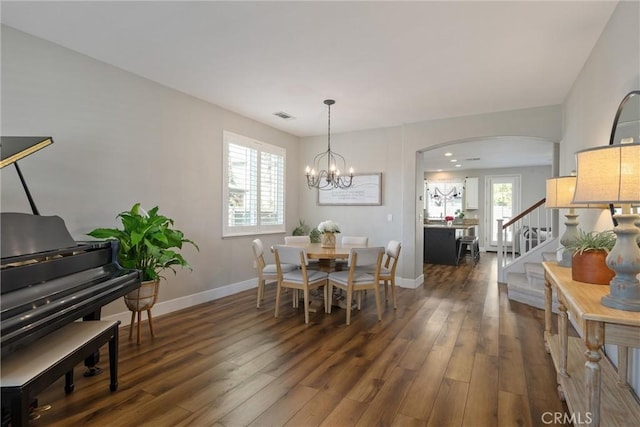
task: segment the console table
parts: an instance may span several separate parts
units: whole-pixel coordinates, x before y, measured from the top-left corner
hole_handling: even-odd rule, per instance
[[[571,269],[558,266],[556,262],[544,262],[545,280],[545,348],[552,356],[556,370],[559,389],[566,400],[572,422],[576,425],[603,426],[623,426],[640,425],[640,404],[628,383],[628,356],[630,347],[640,348],[640,313],[613,309],[601,305],[600,299],[609,292],[608,286],[596,285],[573,281],[571,277]],[[618,366],[617,373],[610,361],[601,354],[603,344],[618,345]],[[552,316],[551,305],[553,292],[557,293],[559,308],[557,335],[552,332]],[[568,319],[569,313],[582,330],[582,338],[568,337]]]

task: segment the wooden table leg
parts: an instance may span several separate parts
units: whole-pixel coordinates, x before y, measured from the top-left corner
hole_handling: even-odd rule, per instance
[[[565,377],[569,376],[567,369],[568,347],[568,320],[567,309],[565,305],[564,300],[559,295],[559,302],[558,331],[560,343],[560,359],[559,374]]]
[[[552,335],[552,288],[550,283],[545,277],[545,321],[544,338],[545,350],[548,354],[550,353],[549,340]]]
[[[599,363],[601,358],[600,353],[600,349],[604,341],[604,326],[602,322],[590,321],[586,321],[585,342],[587,349],[585,353],[587,361],[585,364],[585,370],[588,398],[588,410],[591,415],[591,421],[590,426],[597,427],[600,425],[600,403],[601,381],[601,369]]]
[[[618,347],[618,386],[626,388],[631,388],[627,380],[628,376],[628,365],[629,347],[620,345]]]

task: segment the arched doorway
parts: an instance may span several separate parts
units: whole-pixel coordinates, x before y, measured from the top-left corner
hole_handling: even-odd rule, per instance
[[[430,217],[429,206],[430,198],[434,194],[429,194],[427,182],[459,182],[465,184],[464,192],[471,190],[466,185],[468,179],[473,178],[477,180],[476,194],[463,194],[460,201],[467,222],[478,221],[475,230],[479,238],[482,251],[495,250],[494,230],[497,216],[505,217],[516,213],[544,197],[545,178],[557,175],[558,167],[558,144],[550,140],[543,138],[516,136],[502,136],[455,140],[418,150],[419,163],[417,182],[421,176],[426,185],[418,203],[423,203],[423,222],[438,221],[440,215]],[[502,185],[509,193],[500,194],[501,200],[494,192],[494,184],[513,182],[511,186]],[[424,236],[416,236],[417,248],[421,248],[424,243]],[[474,199],[475,195],[478,203],[474,205],[467,204],[467,200]]]

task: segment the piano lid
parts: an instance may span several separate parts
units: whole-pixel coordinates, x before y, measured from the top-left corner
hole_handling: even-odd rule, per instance
[[[0,138],[0,169],[13,163],[18,174],[24,190],[34,215],[39,215],[39,212],[32,197],[25,180],[19,167],[17,161],[53,143],[52,137],[30,137],[20,136],[6,137],[4,136]]]
[[[0,139],[0,168],[3,168],[53,143],[53,139],[49,136],[39,137],[17,136],[2,136]]]

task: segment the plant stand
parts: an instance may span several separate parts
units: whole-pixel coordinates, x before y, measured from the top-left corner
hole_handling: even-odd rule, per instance
[[[132,311],[129,334],[129,339],[131,339],[136,315],[137,313],[137,344],[141,344],[141,322],[142,312],[146,310],[148,319],[151,337],[154,337],[151,309],[156,302],[158,294],[160,280],[156,280],[154,281],[150,281],[142,282],[140,288],[137,289],[124,296],[125,303],[131,312]]]

